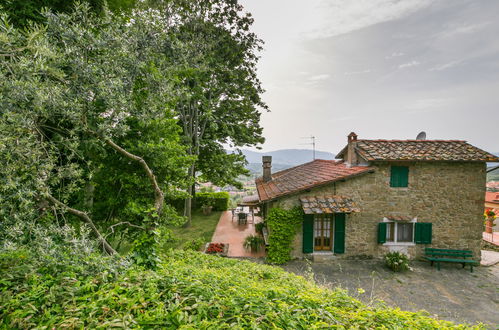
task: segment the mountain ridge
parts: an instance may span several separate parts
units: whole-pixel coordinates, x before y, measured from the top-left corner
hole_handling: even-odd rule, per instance
[[[253,151],[245,149],[240,150],[245,156],[249,164],[256,163],[261,164],[262,160],[262,156],[272,156],[272,163],[284,165],[294,166],[309,162],[313,160],[313,150],[309,149],[280,149],[272,151],[266,152]],[[333,160],[335,156],[333,153],[322,151],[315,151],[315,159],[322,159]]]

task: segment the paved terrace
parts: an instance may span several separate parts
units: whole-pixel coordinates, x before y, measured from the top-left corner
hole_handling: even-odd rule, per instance
[[[262,245],[262,250],[256,253],[253,253],[245,249],[243,245],[245,238],[250,235],[255,235],[256,233],[254,224],[263,221],[260,217],[255,216],[253,220],[250,214],[248,218],[247,224],[243,224],[239,225],[235,216],[232,220],[232,213],[229,211],[224,211],[221,216],[218,224],[212,238],[211,242],[220,243],[229,243],[228,257],[263,258],[265,255],[264,247]]]

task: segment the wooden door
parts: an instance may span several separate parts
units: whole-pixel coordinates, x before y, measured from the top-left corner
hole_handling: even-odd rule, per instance
[[[326,214],[316,214],[314,217],[314,250],[319,251],[332,251],[333,231],[333,225],[331,216]]]

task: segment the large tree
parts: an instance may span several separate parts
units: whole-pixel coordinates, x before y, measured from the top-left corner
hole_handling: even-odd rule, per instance
[[[159,220],[168,220],[172,213],[165,212],[165,193],[178,191],[185,179],[186,167],[190,160],[180,142],[177,120],[171,106],[171,64],[167,56],[172,42],[161,26],[151,24],[153,14],[144,14],[132,24],[108,12],[98,17],[92,14],[87,5],[80,5],[73,14],[47,14],[47,27],[21,31],[13,28],[5,18],[0,25],[0,52],[3,59],[0,63],[0,176],[3,182],[0,186],[1,217],[7,222],[34,220],[48,216],[47,209],[57,217],[68,213],[82,220],[90,226],[108,254],[115,252],[91,216],[92,208],[87,201],[98,195],[106,201],[101,184],[109,189],[104,192],[114,197],[124,191],[119,206],[123,215],[125,208],[137,216],[111,221],[112,231],[122,224],[146,233],[152,231]],[[115,191],[105,177],[121,172],[127,174],[117,179]],[[96,192],[89,188],[97,183]]]
[[[184,141],[190,154],[196,157],[196,161],[188,170],[193,182],[200,173],[201,178],[219,185],[231,184],[238,185],[237,178],[240,174],[246,174],[244,156],[239,152],[239,147],[256,145],[263,142],[262,129],[259,123],[261,111],[268,108],[259,96],[264,92],[256,73],[256,66],[262,42],[251,30],[252,18],[237,1],[195,0],[196,1],[174,0],[162,3],[167,12],[173,13],[170,32],[173,42],[173,51],[171,61],[175,63],[177,80],[176,87],[177,102],[174,107],[179,116],[184,136]],[[185,214],[190,222],[191,214],[191,198],[186,198]],[[188,190],[189,195],[193,195],[195,191],[193,184]],[[228,154],[225,147],[235,148],[235,152]]]

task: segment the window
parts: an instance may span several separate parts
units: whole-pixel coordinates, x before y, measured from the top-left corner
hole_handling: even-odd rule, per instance
[[[390,182],[390,186],[393,187],[408,187],[408,180],[409,168],[406,166],[391,166]]]
[[[407,243],[414,242],[414,222],[386,222],[386,233],[384,242],[401,243]]]
[[[432,223],[414,222],[402,222],[386,221],[386,218],[385,221],[378,224],[378,244],[389,243],[395,244],[399,243],[404,244],[410,243],[423,244],[432,244]]]

